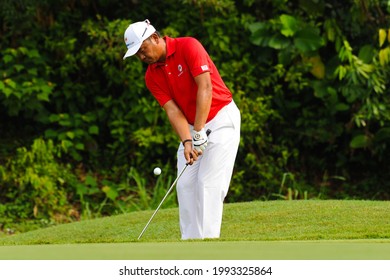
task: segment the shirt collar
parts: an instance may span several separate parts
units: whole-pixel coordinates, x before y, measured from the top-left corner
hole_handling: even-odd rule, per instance
[[[176,49],[176,40],[173,38],[166,36],[162,38],[165,40],[166,44],[166,60],[172,55],[175,53]],[[149,66],[152,66],[154,68],[159,67],[157,66],[165,65],[165,61],[163,62],[158,62],[151,65]]]
[[[167,53],[166,58],[167,58],[175,53],[176,49],[176,40],[167,36],[165,36],[164,39],[166,43],[167,49]]]

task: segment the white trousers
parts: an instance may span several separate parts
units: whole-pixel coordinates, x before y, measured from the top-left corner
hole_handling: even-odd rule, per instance
[[[211,132],[208,138],[208,145],[204,152],[193,165],[187,167],[185,171],[177,182],[177,193],[179,205],[179,212],[181,236],[182,240],[191,239],[219,238],[221,229],[223,209],[223,202],[229,188],[240,139],[240,127],[241,121],[240,112],[233,100],[230,104],[221,109],[215,117],[205,125],[205,130],[210,129]],[[177,166],[179,172],[183,169],[186,163],[183,152],[184,146],[180,144],[177,154],[178,159]]]

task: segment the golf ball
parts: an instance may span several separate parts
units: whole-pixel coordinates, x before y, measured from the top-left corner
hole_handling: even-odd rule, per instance
[[[160,175],[161,173],[161,169],[158,167],[154,168],[154,172],[153,170],[154,174],[155,175]]]

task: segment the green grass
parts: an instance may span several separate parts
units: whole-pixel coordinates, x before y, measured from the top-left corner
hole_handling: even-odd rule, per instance
[[[224,241],[168,242],[149,242],[109,243],[74,244],[34,245],[0,246],[0,260],[390,260],[390,242],[375,240],[355,240],[341,241],[234,241],[228,242]]]
[[[352,239],[390,239],[390,202],[384,201],[293,201],[251,202],[245,203],[225,204],[221,241],[278,240],[329,240]],[[0,238],[0,245],[27,244],[100,243],[125,242],[136,241],[140,233],[154,211],[150,210],[91,220],[82,221],[33,231],[8,237]],[[149,242],[176,241],[180,240],[178,221],[178,209],[160,209],[142,238],[140,242]]]
[[[140,241],[136,240],[154,210],[137,212],[99,219],[77,222],[0,238],[0,259],[15,258],[47,258],[112,259],[177,258],[182,259],[203,258],[220,259],[241,258],[252,259],[261,258],[292,259],[297,258],[310,259],[315,258],[346,259],[390,259],[390,202],[381,201],[279,201],[226,204],[225,209],[221,238],[217,240],[193,241],[180,241],[177,209],[164,209],[159,211]],[[40,246],[26,246],[40,243]]]

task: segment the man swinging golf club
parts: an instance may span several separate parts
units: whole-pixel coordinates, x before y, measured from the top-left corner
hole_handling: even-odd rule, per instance
[[[224,83],[216,67],[208,54],[199,41],[191,37],[172,38],[167,36],[161,37],[148,20],[132,23],[125,31],[124,40],[128,49],[123,59],[135,55],[142,61],[149,65],[145,75],[146,86],[165,111],[172,126],[181,141],[177,153],[177,164],[178,172],[184,169],[185,165],[191,165],[181,176],[177,182],[177,191],[179,206],[181,236],[182,240],[191,239],[220,238],[224,199],[227,194],[239,145],[240,135],[240,113],[232,98],[232,94]],[[213,131],[210,135],[205,134],[207,130]]]

